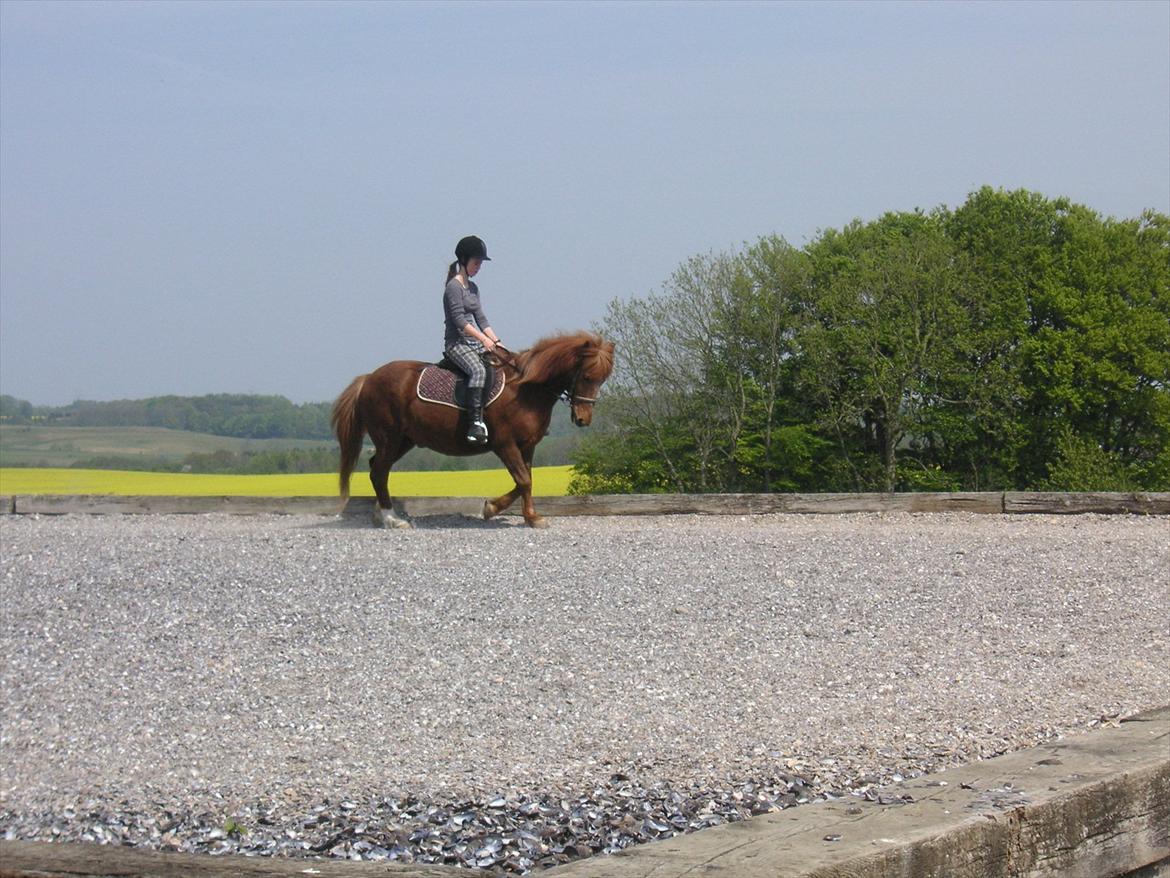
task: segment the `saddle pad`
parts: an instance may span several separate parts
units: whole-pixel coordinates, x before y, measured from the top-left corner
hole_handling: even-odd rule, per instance
[[[435,365],[429,365],[423,369],[419,376],[416,392],[420,400],[439,404],[461,409],[465,409],[465,391],[466,377]],[[503,370],[498,368],[494,370],[494,379],[489,392],[485,393],[485,407],[495,401],[501,394],[505,383]]]

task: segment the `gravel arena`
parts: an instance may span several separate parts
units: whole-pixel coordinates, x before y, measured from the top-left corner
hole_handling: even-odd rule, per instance
[[[839,515],[565,517],[536,532],[515,519],[486,522],[451,515],[419,519],[414,530],[376,530],[362,520],[308,516],[148,515],[0,516],[2,603],[0,771],[0,831],[6,839],[95,841],[184,851],[464,864],[515,874],[826,797],[863,796],[896,803],[899,780],[1089,730],[1166,702],[1170,684],[1170,520],[1160,517],[876,513]]]

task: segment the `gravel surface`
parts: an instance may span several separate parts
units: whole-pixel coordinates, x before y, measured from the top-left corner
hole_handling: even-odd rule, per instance
[[[293,516],[0,516],[3,705],[0,711],[0,830],[9,838],[88,839],[183,849],[470,863],[516,872],[829,795],[895,796],[898,779],[1038,743],[1166,702],[1170,678],[1170,520],[1133,517],[898,514],[560,518],[546,531],[455,517],[422,518],[413,531],[378,531],[359,520]]]

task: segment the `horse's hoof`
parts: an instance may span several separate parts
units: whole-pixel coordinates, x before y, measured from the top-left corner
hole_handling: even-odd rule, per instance
[[[546,519],[539,516],[534,517],[525,521],[531,528],[538,529],[544,529],[550,527]]]
[[[393,511],[376,507],[372,516],[375,526],[385,528],[412,528],[411,523],[394,515]]]
[[[494,517],[498,513],[493,503],[489,500],[485,500],[482,512],[482,516],[485,521]]]

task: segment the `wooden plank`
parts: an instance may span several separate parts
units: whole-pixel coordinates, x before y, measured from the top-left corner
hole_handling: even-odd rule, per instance
[[[1003,512],[1003,496],[1001,492],[906,492],[889,494],[871,493],[848,493],[800,494],[786,495],[790,498],[782,511],[817,514],[826,514],[903,511],[910,512],[963,512],[999,514]]]
[[[1163,515],[1170,514],[1170,492],[1112,493],[1108,492],[1006,492],[1004,496],[1004,511],[1011,513],[1071,514],[1090,513],[1113,514],[1150,514]]]
[[[537,503],[541,512],[551,515],[660,515],[685,514],[741,515],[789,512],[806,513],[876,512],[891,511],[1002,511],[1002,495],[998,493],[957,495],[935,494],[777,494],[681,494],[599,495],[572,497],[538,498]]]
[[[785,513],[824,514],[897,512],[1046,513],[1120,513],[1170,515],[1170,492],[1152,493],[926,492],[882,494],[846,493],[804,494],[648,494],[535,497],[537,511],[546,516],[707,514],[714,515],[743,515]],[[50,515],[72,513],[105,514],[277,514],[370,516],[374,506],[373,497],[354,497],[341,510],[337,497],[193,497],[94,495],[19,495],[0,499],[4,512]],[[483,497],[401,497],[394,500],[396,510],[409,516],[464,515],[478,518],[482,513]],[[504,514],[520,515],[518,502]]]
[[[563,515],[660,515],[683,514],[753,514],[782,511],[785,495],[773,494],[630,494],[626,495],[588,495],[535,498],[538,512],[552,516]]]
[[[490,874],[481,870],[458,867],[292,858],[270,858],[229,855],[189,854],[99,844],[0,841],[0,878],[116,878],[258,878],[302,878],[306,875],[342,878],[473,878]]]
[[[15,514],[15,497],[8,495],[0,495],[0,515],[5,514]]]
[[[43,514],[48,515],[74,513],[91,514],[196,514],[219,513],[242,514],[337,514],[340,508],[339,499],[324,497],[307,497],[175,496],[69,495],[19,495],[14,498],[16,514]]]

